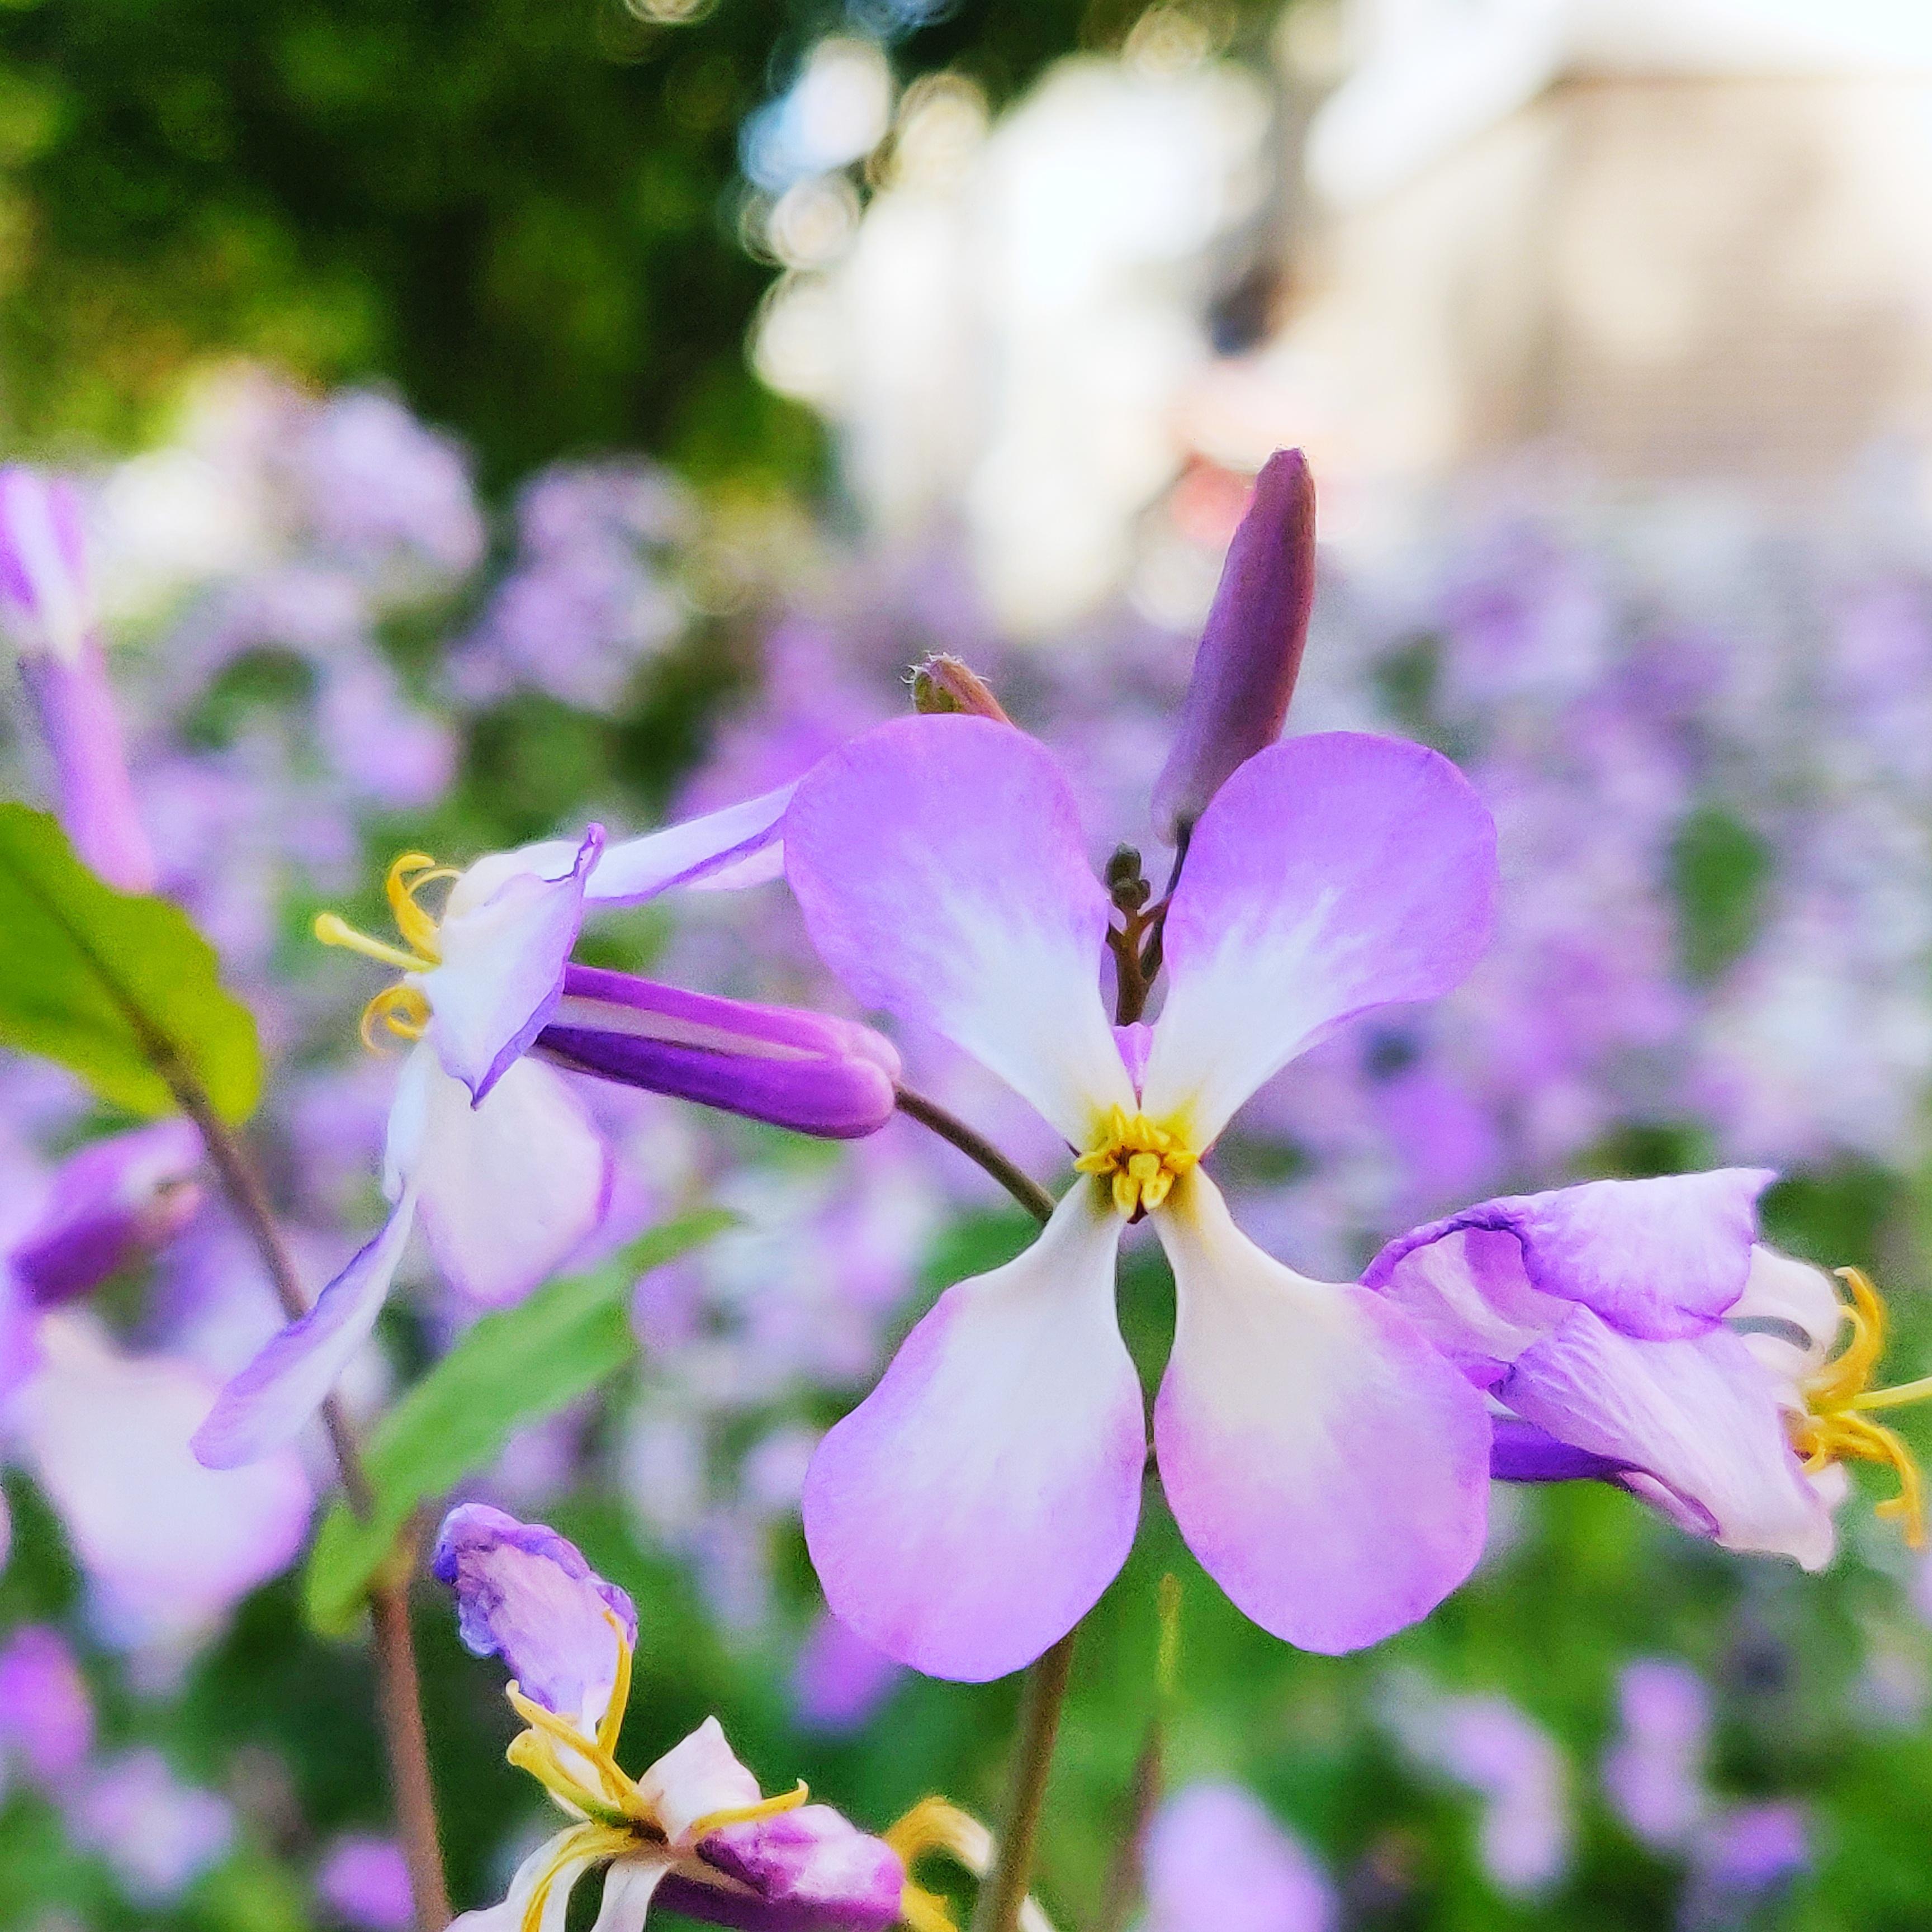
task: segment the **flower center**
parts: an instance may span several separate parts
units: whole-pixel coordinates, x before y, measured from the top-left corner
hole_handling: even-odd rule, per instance
[[[1853,1332],[1845,1348],[1802,1385],[1806,1412],[1787,1419],[1790,1436],[1809,1474],[1844,1460],[1868,1460],[1892,1468],[1900,1484],[1898,1493],[1877,1506],[1877,1515],[1903,1522],[1906,1544],[1915,1550],[1925,1546],[1926,1513],[1922,1474],[1911,1450],[1896,1431],[1870,1420],[1867,1412],[1906,1406],[1932,1398],[1932,1377],[1886,1389],[1870,1387],[1885,1345],[1887,1319],[1884,1305],[1866,1275],[1849,1267],[1836,1271],[1851,1293],[1843,1312]]]
[[[1140,1211],[1157,1209],[1167,1198],[1175,1181],[1197,1165],[1198,1157],[1172,1129],[1160,1127],[1141,1112],[1130,1115],[1118,1105],[1111,1108],[1104,1132],[1094,1148],[1076,1160],[1075,1167],[1080,1172],[1110,1178],[1113,1206],[1122,1215],[1130,1219]]]
[[[406,852],[394,861],[386,878],[386,891],[396,925],[410,951],[358,932],[334,912],[320,913],[314,921],[313,934],[321,944],[347,949],[410,974],[431,970],[440,963],[438,921],[419,904],[416,895],[430,883],[458,878],[456,868],[439,866],[427,854]],[[376,1051],[378,1027],[400,1038],[420,1040],[430,1017],[428,1002],[418,988],[404,984],[387,988],[370,1000],[362,1016],[359,1030],[365,1046]]]

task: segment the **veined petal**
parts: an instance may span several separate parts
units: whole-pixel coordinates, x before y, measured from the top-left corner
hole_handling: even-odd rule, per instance
[[[526,1916],[540,1888],[548,1887],[534,1932],[565,1932],[570,1894],[576,1883],[590,1870],[610,1855],[598,1847],[595,1828],[574,1825],[554,1835],[533,1850],[518,1868],[504,1899],[494,1906],[461,1914],[453,1921],[450,1932],[524,1932]]]
[[[451,1510],[443,1522],[431,1562],[432,1574],[455,1591],[461,1640],[474,1655],[499,1655],[525,1694],[594,1737],[603,1722],[620,1674],[620,1638],[634,1646],[638,1631],[634,1607],[626,1592],[598,1576],[575,1546],[544,1525],[525,1523],[489,1505],[466,1503]]]
[[[642,1932],[654,1894],[671,1869],[671,1860],[662,1853],[650,1852],[630,1856],[613,1862],[606,1871],[602,1905],[591,1932]]]
[[[637,1780],[638,1788],[668,1840],[675,1846],[688,1849],[691,1826],[712,1814],[758,1804],[763,1797],[756,1777],[735,1756],[716,1717],[712,1717],[655,1762]]]
[[[1488,943],[1496,884],[1494,825],[1486,809],[1453,764],[1427,748],[1390,739],[1338,732],[1291,740],[1252,756],[1226,781],[1196,824],[1163,932],[1169,991],[1156,1029],[1144,1084],[1144,1111],[1155,1120],[1184,1119],[1192,1145],[1204,1149],[1255,1089],[1344,1018],[1383,1004],[1433,998],[1456,986]]]
[[[1305,1280],[1269,1257],[1235,1228],[1219,1191],[1198,1168],[1184,1178],[1154,1220],[1174,1270],[1177,1336],[1155,1409],[1155,1438],[1162,1482],[1179,1528],[1203,1565],[1244,1612],[1270,1632],[1304,1648],[1334,1654],[1376,1642],[1424,1616],[1466,1576],[1480,1551],[1485,1528],[1490,1434],[1481,1399],[1396,1308],[1366,1290]]]
[[[932,1027],[1004,1078],[1072,1143],[1085,1147],[1112,1106],[1134,1112],[1133,1093],[1102,1007],[1099,988],[1109,904],[1088,861],[1071,789],[1042,746],[1012,727],[965,716],[908,718],[875,728],[831,754],[802,780],[784,823],[788,874],[818,952],[862,1004]]]
[[[1123,1222],[1084,1183],[1066,1196],[1034,1246],[1003,1268],[951,1287],[910,1334],[874,1393],[826,1435],[810,1466],[802,1500],[806,1536],[829,1604],[856,1633],[887,1654],[934,1676],[982,1682],[1022,1667],[1061,1636],[1090,1608],[1126,1558],[1138,1520],[1146,1448],[1142,1390],[1114,1316],[1114,1262]]]
[[[1751,1270],[1758,1196],[1775,1176],[1767,1169],[1731,1169],[1632,1180],[1602,1180],[1533,1196],[1490,1200],[1414,1231],[1388,1244],[1364,1272],[1364,1282],[1408,1304],[1434,1292],[1449,1292],[1451,1275],[1465,1275],[1494,1314],[1542,1329],[1550,1325],[1548,1298],[1586,1305],[1628,1335],[1660,1338],[1701,1334],[1739,1300]]]
[[[406,1191],[381,1231],[325,1288],[306,1315],[284,1328],[224,1389],[192,1441],[194,1455],[208,1468],[227,1468],[254,1462],[292,1442],[314,1415],[372,1331],[407,1243],[414,1218],[415,1197]]]
[[[905,1874],[901,1859],[888,1844],[860,1831],[828,1805],[808,1804],[772,1816],[721,1827],[704,1838],[698,1856],[681,1861],[666,1881],[660,1898],[667,1908],[743,1932],[887,1932],[899,1924]]]
[[[586,878],[604,850],[603,828],[592,825],[563,871],[553,876],[530,871],[513,871],[484,898],[471,880],[478,867],[455,881],[437,934],[442,963],[421,976],[421,987],[432,1010],[430,1036],[447,1072],[466,1084],[478,1104],[536,1036],[560,995],[564,969],[581,923]]]
[[[1559,1440],[1652,1479],[1684,1507],[1671,1514],[1732,1550],[1787,1553],[1810,1570],[1822,1568],[1832,1553],[1834,1538],[1829,1508],[1804,1474],[1786,1438],[1774,1381],[1741,1338],[1720,1328],[1692,1339],[1668,1341],[1636,1338],[1618,1331],[1587,1307],[1574,1307],[1556,1331],[1522,1353],[1497,1393],[1514,1412]]]
[[[472,1106],[466,1088],[445,1073],[435,1054],[418,1049],[406,1064],[393,1116],[399,1141],[415,1136],[417,1144],[393,1162],[414,1190],[424,1232],[440,1267],[452,1284],[471,1298],[496,1306],[515,1300],[541,1285],[604,1219],[613,1178],[611,1157],[580,1101],[560,1074],[527,1059],[512,1064],[480,1104]]]

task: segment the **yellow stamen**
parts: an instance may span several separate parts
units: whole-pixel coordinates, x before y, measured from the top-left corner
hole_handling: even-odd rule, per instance
[[[416,895],[429,884],[460,876],[455,868],[437,866],[432,856],[418,853],[407,853],[399,856],[392,864],[386,878],[386,891],[397,926],[407,943],[434,962],[440,962],[437,922],[418,904]]]
[[[315,938],[325,945],[345,948],[408,974],[432,970],[438,962],[436,958],[421,957],[374,938],[349,926],[338,914],[329,911],[317,914],[311,928]]]
[[[554,1745],[536,1730],[524,1730],[514,1737],[505,1752],[507,1762],[532,1776],[565,1808],[577,1811],[589,1819],[613,1828],[628,1828],[626,1814],[592,1793],[560,1762]]]
[[[746,1805],[723,1808],[702,1815],[692,1822],[686,1832],[687,1840],[694,1844],[712,1832],[728,1826],[749,1822],[788,1812],[805,1804],[809,1800],[808,1786],[801,1780],[793,1791]]]
[[[902,1888],[900,1901],[901,1922],[912,1932],[958,1932],[957,1924],[945,1902],[933,1893],[908,1880]]]
[[[580,1858],[608,1861],[631,1849],[634,1841],[630,1832],[598,1825],[585,1825],[560,1839],[555,1852],[537,1882],[520,1922],[520,1932],[540,1932],[550,1894],[564,1868]]]
[[[1131,1218],[1137,1211],[1156,1209],[1166,1200],[1177,1180],[1198,1164],[1198,1156],[1184,1144],[1184,1136],[1172,1128],[1159,1126],[1142,1114],[1129,1114],[1118,1104],[1112,1108],[1095,1146],[1075,1160],[1076,1172],[1108,1178],[1113,1206],[1123,1216]]]
[[[598,1728],[597,1742],[605,1752],[614,1754],[623,1723],[632,1682],[633,1648],[616,1615],[607,1606],[604,1614],[619,1646],[617,1667],[611,1695]]]
[[[374,1052],[381,1048],[375,1033],[379,1027],[400,1038],[412,1041],[422,1039],[430,1021],[430,1010],[428,1000],[419,989],[403,984],[386,988],[371,999],[364,1010],[358,1030],[364,1046]]]
[[[1802,1385],[1807,1412],[1790,1419],[1789,1431],[1794,1448],[1805,1459],[1806,1473],[1816,1474],[1840,1460],[1865,1460],[1891,1468],[1899,1481],[1899,1493],[1876,1506],[1877,1515],[1902,1522],[1908,1546],[1922,1550],[1927,1540],[1924,1488],[1920,1470],[1910,1448],[1894,1430],[1868,1420],[1864,1412],[1898,1407],[1932,1396],[1932,1376],[1886,1390],[1869,1388],[1885,1347],[1887,1318],[1884,1305],[1867,1276],[1856,1268],[1838,1270],[1851,1296],[1841,1312],[1852,1334],[1844,1350]]]
[[[532,1729],[546,1734],[590,1763],[604,1780],[608,1795],[630,1816],[649,1822],[651,1815],[634,1784],[617,1764],[610,1749],[598,1741],[586,1738],[566,1720],[526,1696],[514,1682],[506,1688],[506,1695],[514,1709]]]

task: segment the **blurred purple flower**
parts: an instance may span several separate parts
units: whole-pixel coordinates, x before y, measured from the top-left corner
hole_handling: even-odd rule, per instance
[[[314,1883],[318,1900],[332,1919],[358,1932],[409,1932],[415,1920],[407,1865],[400,1846],[393,1839],[364,1834],[344,1834],[332,1840],[317,1868]]]
[[[138,1906],[152,1909],[170,1905],[225,1855],[234,1837],[236,1822],[232,1808],[216,1793],[181,1782],[158,1750],[140,1748],[103,1762],[80,1784],[65,1807],[68,1830],[77,1844],[97,1853],[108,1864],[128,1898]]]
[[[86,1760],[93,1747],[95,1714],[87,1682],[68,1640],[50,1625],[28,1625],[15,1630],[0,1651],[0,1766],[10,1758],[43,1790],[63,1788]]]
[[[1332,1932],[1339,1922],[1338,1903],[1332,1887],[1315,1860],[1254,1796],[1238,1785],[1205,1783],[1189,1786],[1165,1800],[1150,1824],[1143,1856],[1147,1909],[1140,1932]]]
[[[1709,1688],[1688,1664],[1664,1658],[1645,1658],[1626,1664],[1617,1680],[1620,1732],[1602,1762],[1602,1782],[1611,1807],[1634,1837],[1653,1850],[1679,1850],[1687,1845],[1711,1808],[1705,1773],[1712,1722]]]
[[[848,1736],[864,1728],[904,1676],[904,1668],[859,1636],[827,1609],[818,1615],[794,1663],[789,1684],[792,1711],[801,1728],[810,1733],[835,1737]]]
[[[1806,1809],[1795,1802],[1771,1801],[1736,1806],[1720,1814],[1706,1827],[1693,1846],[1690,1876],[1679,1906],[1678,1932],[1742,1932],[1810,1868],[1813,1860],[1810,1828]]]

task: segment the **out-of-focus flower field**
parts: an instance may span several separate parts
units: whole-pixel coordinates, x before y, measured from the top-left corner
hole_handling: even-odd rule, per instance
[[[254,1012],[270,1070],[252,1129],[289,1238],[317,1283],[334,1274],[386,1211],[377,1187],[395,1058],[364,1051],[361,963],[314,944],[315,916],[386,930],[381,879],[406,850],[460,865],[595,820],[616,838],[784,784],[873,724],[906,712],[910,667],[964,658],[1072,772],[1088,824],[1141,838],[1202,619],[1250,478],[1273,442],[1299,437],[1264,356],[1294,192],[1286,184],[1280,44],[1304,9],[852,0],[438,6],[28,0],[0,15],[0,436],[80,492],[137,808],[159,889],[214,941],[226,983]],[[1460,991],[1346,1026],[1271,1082],[1217,1155],[1242,1224],[1296,1268],[1348,1281],[1390,1236],[1465,1204],[1587,1177],[1774,1167],[1767,1237],[1831,1267],[1856,1265],[1894,1316],[1892,1378],[1932,1370],[1932,526],[1889,444],[1801,502],[1673,481],[1612,484],[1558,448],[1398,488],[1346,477],[1324,497],[1314,621],[1289,730],[1365,730],[1418,740],[1455,760],[1495,814],[1504,880],[1496,938]],[[1132,1558],[1082,1633],[1036,1887],[1054,1924],[1097,1924],[1149,1720],[1164,1713],[1164,1796],[1147,1842],[1145,1932],[1340,1932],[1340,1928],[1889,1931],[1932,1916],[1932,1567],[1868,1507],[1840,1513],[1840,1552],[1822,1574],[1730,1554],[1597,1484],[1498,1486],[1472,1581],[1425,1623],[1336,1660],[1294,1652],[1242,1619],[1152,1502]],[[368,1664],[304,1616],[300,1556],[330,1472],[319,1444],[213,1487],[185,1435],[282,1320],[268,1284],[214,1187],[172,1182],[165,1234],[84,1299],[40,1316],[43,1360],[4,1420],[10,1550],[0,1572],[0,1927],[289,1932],[401,1927]],[[592,1397],[518,1436],[464,1493],[559,1528],[634,1598],[640,1620],[629,1732],[640,1762],[717,1712],[768,1786],[796,1777],[869,1830],[940,1793],[996,1814],[1018,1681],[930,1680],[830,1620],[805,1553],[798,1502],[806,1461],[949,1282],[1015,1254],[1031,1232],[982,1174],[908,1120],[850,1145],[808,1142],[652,1094],[584,1083],[615,1154],[609,1214],[569,1270],[684,1208],[716,1204],[729,1230],[637,1284],[634,1359]],[[504,1760],[500,1672],[465,1654],[443,1592],[418,1589],[416,1622],[452,1888],[459,1906],[490,1903],[547,1827],[539,1792]],[[700,989],[853,1014],[782,884],[689,895],[600,919],[578,956]],[[55,1175],[85,1143],[134,1124],[44,1063],[0,1058],[0,1254],[16,1269],[58,1204]],[[479,1318],[415,1250],[344,1388],[370,1418]],[[921,1085],[1040,1172],[1049,1130],[936,1039],[902,1037]],[[1150,1388],[1173,1334],[1167,1264],[1144,1228],[1130,1235],[1123,1325]],[[18,692],[0,719],[0,792],[53,797],[48,758]],[[1178,1646],[1161,1664],[1162,1578],[1178,1580]]]

